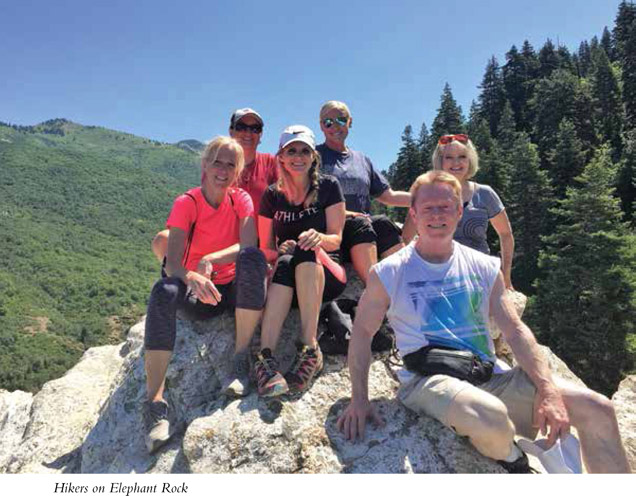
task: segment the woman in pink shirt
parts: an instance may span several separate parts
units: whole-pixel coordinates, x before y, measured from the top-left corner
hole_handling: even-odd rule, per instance
[[[210,318],[228,310],[236,310],[236,338],[233,371],[223,385],[223,391],[230,395],[242,396],[249,391],[249,345],[265,302],[266,262],[263,254],[257,247],[257,234],[251,197],[241,189],[234,187],[244,165],[243,149],[233,138],[217,137],[208,144],[202,155],[202,184],[176,198],[166,224],[169,231],[164,277],[154,285],[149,301],[145,334],[145,360],[148,400],[145,407],[148,449],[151,453],[170,438],[170,424],[167,404],[163,397],[165,375],[175,342],[177,310],[194,319]]]

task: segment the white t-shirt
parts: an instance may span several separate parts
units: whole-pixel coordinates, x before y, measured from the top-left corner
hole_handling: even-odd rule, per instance
[[[390,305],[387,316],[396,336],[397,349],[402,357],[430,344],[472,351],[483,360],[496,361],[494,345],[488,330],[489,304],[490,294],[500,268],[499,258],[489,256],[453,241],[453,253],[447,262],[438,264],[425,261],[417,252],[413,243],[375,265],[374,268],[390,299]]]

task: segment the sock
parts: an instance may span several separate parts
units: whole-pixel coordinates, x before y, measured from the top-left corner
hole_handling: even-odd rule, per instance
[[[513,442],[511,447],[511,451],[509,455],[503,460],[506,462],[513,462],[520,458],[522,456],[522,452],[518,446]]]

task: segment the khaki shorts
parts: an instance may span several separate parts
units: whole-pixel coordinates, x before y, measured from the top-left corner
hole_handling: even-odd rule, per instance
[[[518,366],[511,370],[500,374],[494,374],[489,381],[479,386],[475,386],[465,381],[445,375],[435,375],[427,377],[417,376],[399,388],[398,396],[405,406],[418,413],[422,413],[434,418],[451,428],[446,417],[458,393],[467,390],[474,392],[473,396],[477,399],[486,393],[496,396],[506,405],[509,417],[515,425],[517,433],[534,440],[538,430],[532,426],[534,400],[537,389],[527,375]]]

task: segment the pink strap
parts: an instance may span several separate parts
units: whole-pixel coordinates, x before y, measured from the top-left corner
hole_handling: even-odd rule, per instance
[[[327,268],[336,278],[336,279],[342,283],[347,283],[346,273],[344,267],[335,262],[321,247],[316,247],[315,249],[317,261]]]

